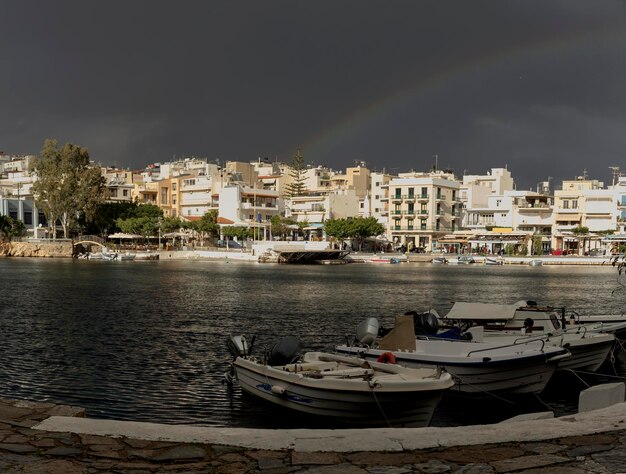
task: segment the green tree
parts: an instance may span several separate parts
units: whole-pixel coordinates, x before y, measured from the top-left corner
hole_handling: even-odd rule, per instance
[[[20,237],[26,234],[26,229],[24,223],[20,220],[14,219],[10,216],[6,216],[0,215],[0,242],[6,240],[10,241],[14,237]]]
[[[382,234],[385,230],[384,226],[379,223],[375,217],[361,218],[363,217],[359,217],[351,219],[351,237],[357,241],[359,250],[361,250],[365,239]]]
[[[243,241],[252,237],[253,234],[252,229],[242,226],[226,226],[222,228],[222,234],[227,237],[236,237],[238,240]]]
[[[93,216],[89,219],[82,215],[79,222],[87,234],[94,234],[102,237],[122,230],[116,224],[117,219],[125,219],[134,215],[139,204],[132,202],[106,202],[97,206]]]
[[[543,253],[543,249],[542,236],[540,235],[533,235],[532,242],[532,255],[542,255]]]
[[[572,234],[573,234],[577,237],[579,254],[583,254],[581,253],[584,252],[585,248],[589,235],[589,228],[585,226],[577,226],[571,230]]]
[[[305,183],[306,177],[305,179],[306,168],[300,148],[298,148],[289,166],[289,174],[291,181],[286,186],[286,196],[293,197],[305,195],[307,191]]]
[[[327,236],[328,236],[341,241],[347,239],[351,237],[350,226],[348,220],[343,218],[338,219],[326,219],[324,222],[324,230]]]
[[[219,233],[219,225],[217,224],[218,210],[212,210],[205,213],[199,221],[192,222],[191,228],[200,236],[201,244],[202,246],[204,243],[204,239],[213,237]]]
[[[326,234],[339,240],[343,240],[348,238],[353,239],[357,242],[359,250],[361,249],[364,241],[370,237],[382,234],[385,230],[384,226],[379,223],[375,217],[370,217],[366,218],[360,217],[353,218],[327,219],[324,223],[324,227]]]
[[[63,228],[64,237],[68,239],[70,230],[82,214],[87,219],[93,218],[97,208],[105,199],[105,182],[98,167],[90,166],[89,154],[87,149],[70,143],[65,144],[60,150],[56,140],[46,139],[39,158],[34,163],[33,168],[36,178],[32,188],[37,206],[43,210],[52,229],[52,236],[56,239],[56,222],[60,221]]]
[[[271,231],[272,235],[279,238],[284,239],[291,234],[294,225],[299,225],[294,219],[280,216],[275,214],[271,219]]]

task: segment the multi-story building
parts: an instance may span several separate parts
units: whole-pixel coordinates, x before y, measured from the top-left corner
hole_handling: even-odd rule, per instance
[[[490,196],[501,196],[507,191],[511,191],[515,189],[515,184],[513,179],[509,170],[505,168],[493,168],[484,175],[464,175],[460,191],[460,197],[464,210],[461,224],[463,228],[470,229],[485,229],[487,226],[494,225],[496,212],[489,203]]]
[[[615,203],[615,191],[603,189],[604,184],[597,180],[591,180],[583,176],[576,179],[563,181],[561,190],[555,191],[552,247],[570,253],[581,254],[590,248],[594,248],[600,246],[601,236],[597,235],[589,235],[582,239],[580,235],[576,235],[573,229],[586,227],[590,233],[594,233],[616,229],[617,221],[617,209]]]
[[[133,171],[114,168],[101,168],[101,173],[105,179],[105,185],[107,189],[108,199],[111,202],[132,202],[133,191],[134,187],[133,180]]]
[[[254,187],[249,187],[242,183],[233,182],[224,186],[220,191],[218,204],[220,224],[225,225],[244,226],[259,229],[256,239],[261,240],[269,239],[270,223],[272,217],[280,214],[282,210],[278,192]]]
[[[389,183],[394,176],[384,172],[371,172],[370,189],[366,196],[361,202],[360,206],[362,210],[361,215],[365,217],[375,217],[379,223],[387,227],[389,219]]]
[[[460,184],[452,174],[437,171],[430,173],[409,173],[401,174],[396,178],[391,179],[388,185],[389,191],[389,223],[387,233],[389,239],[399,246],[404,246],[408,249],[415,247],[423,248],[428,251],[437,247],[437,240],[447,234],[453,233],[459,228],[461,203],[459,194]]]

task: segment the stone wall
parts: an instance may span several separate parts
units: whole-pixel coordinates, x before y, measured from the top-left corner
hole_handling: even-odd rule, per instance
[[[0,242],[0,257],[63,257],[72,258],[72,242],[68,240],[45,241],[14,242]]]

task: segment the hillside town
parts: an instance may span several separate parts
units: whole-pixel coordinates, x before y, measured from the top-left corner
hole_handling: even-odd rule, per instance
[[[626,202],[626,180],[617,167],[612,167],[612,182],[607,185],[584,174],[560,183],[540,182],[535,190],[518,190],[512,172],[505,167],[486,170],[484,174],[466,174],[457,177],[452,170],[407,171],[395,174],[371,170],[362,161],[339,172],[322,165],[309,165],[300,171],[300,193],[289,192],[294,186],[294,173],[290,164],[262,158],[249,162],[208,160],[195,157],[187,157],[165,162],[153,163],[140,170],[99,167],[106,183],[108,202],[134,202],[159,206],[165,216],[192,222],[201,219],[207,212],[216,211],[219,227],[241,226],[255,229],[257,240],[272,240],[270,221],[277,214],[303,224],[305,240],[325,240],[324,224],[327,219],[374,217],[386,230],[377,240],[383,250],[410,252],[478,252],[488,254],[501,254],[507,245],[529,245],[534,237],[541,236],[541,253],[585,255],[606,251],[625,242]],[[32,188],[36,178],[32,170],[35,155],[14,155],[0,152],[0,214],[21,220],[25,224],[28,237],[41,239],[49,236],[49,226],[43,213],[37,208]]]

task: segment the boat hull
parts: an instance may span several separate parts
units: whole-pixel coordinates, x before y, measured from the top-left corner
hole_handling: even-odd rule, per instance
[[[386,391],[367,386],[368,382],[362,379],[356,382],[354,388],[339,389],[337,384],[330,388],[324,388],[322,381],[307,380],[305,385],[299,383],[297,374],[285,372],[277,374],[275,369],[238,357],[233,364],[240,387],[243,391],[267,401],[292,410],[328,419],[343,425],[413,427],[421,427],[428,426],[444,390],[450,387],[450,384],[440,384],[440,389],[417,391]]]
[[[457,357],[453,358],[439,357],[435,355],[426,357],[418,352],[394,352],[397,363],[412,367],[424,367],[441,366],[455,378],[455,386],[450,390],[470,394],[503,393],[521,394],[530,393],[539,393],[543,391],[558,367],[559,361],[554,357],[552,361],[548,355],[538,352],[532,355],[502,359],[477,358],[469,358],[465,361]],[[341,353],[351,353],[369,359],[376,359],[385,351],[380,349],[369,349],[364,352],[362,348],[339,346],[335,349]],[[446,344],[468,344],[461,342],[442,342]]]

